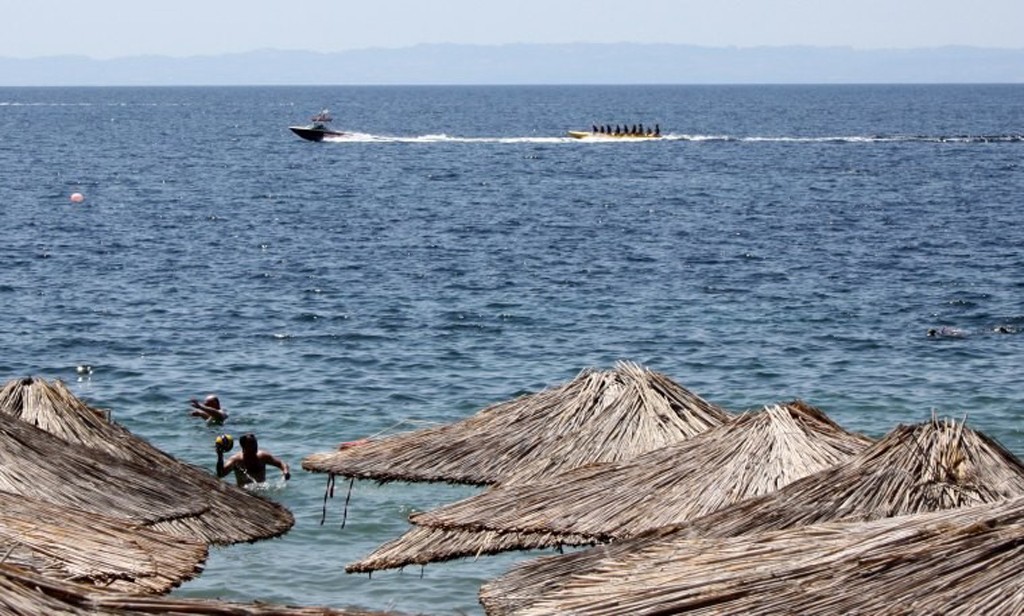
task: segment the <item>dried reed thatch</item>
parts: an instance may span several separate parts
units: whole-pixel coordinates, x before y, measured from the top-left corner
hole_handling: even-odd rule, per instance
[[[24,422],[0,414],[0,490],[14,494],[32,497],[62,506],[127,519],[139,524],[152,525],[168,520],[199,515],[205,512],[201,490],[190,484],[177,481],[163,469],[151,467],[139,460],[120,460],[102,452],[81,447],[71,447],[64,441]]]
[[[127,524],[125,520],[55,505],[23,496],[0,492],[0,554],[5,555],[5,562],[24,567],[57,579],[95,585],[108,590],[136,593],[163,593],[198,574],[207,555],[206,543],[175,537],[139,526]]]
[[[588,370],[566,385],[487,408],[470,419],[452,425],[385,439],[386,448],[368,453],[368,462],[357,452],[366,451],[367,444],[341,453],[348,467],[335,466],[331,472],[345,471],[357,477],[371,477],[353,469],[362,464],[387,464],[386,456],[404,454],[404,464],[430,465],[434,454],[444,460],[443,445],[458,440],[457,449],[447,453],[448,467],[430,476],[456,482],[517,484],[588,464],[623,460],[686,439],[729,420],[729,413],[707,402],[662,375],[627,362],[620,362],[613,371],[599,372]],[[363,572],[507,551],[589,543],[585,538],[572,534],[556,534],[546,531],[509,536],[460,530],[414,530],[384,545],[364,559],[345,568],[351,572]],[[439,448],[411,456],[403,449],[420,445]],[[391,474],[373,476],[381,480],[400,478]]]
[[[257,603],[248,604],[205,599],[182,599],[171,597],[138,596],[96,591],[90,587],[45,577],[19,567],[0,562],[0,613],[16,615],[115,616],[168,615],[254,616],[400,616],[393,612],[375,612],[360,610],[343,610],[318,607],[296,607]]]
[[[861,521],[989,503],[1024,495],[1024,464],[991,437],[967,427],[966,423],[934,418],[930,421],[908,426],[899,426],[874,445],[844,464],[800,480],[777,492],[704,517],[688,527],[688,533],[703,536],[731,536],[840,520]]]
[[[504,532],[540,532],[584,535],[591,542],[624,539],[657,527],[693,520],[745,499],[770,493],[797,479],[845,462],[872,443],[867,437],[845,431],[817,409],[797,400],[783,405],[771,405],[758,412],[748,413],[685,441],[655,450],[624,462],[597,464],[555,475],[543,481],[495,487],[482,494],[410,518],[415,524],[446,529],[489,530]]]
[[[485,408],[472,417],[453,424],[392,436],[340,451],[314,454],[302,460],[305,470],[379,481],[425,481],[484,485],[542,477],[556,471],[595,462],[623,460],[692,436],[729,419],[729,413],[707,402],[662,375],[628,362],[620,362],[613,371],[585,370],[569,383]]]
[[[654,450],[627,461],[594,464],[560,473],[545,480],[504,484],[454,504],[411,516],[413,523],[441,531],[414,529],[345,569],[350,572],[362,572],[516,550],[585,545],[633,536],[652,528],[691,520],[749,497],[769,493],[794,480],[842,462],[868,446],[870,439],[843,430],[819,410],[797,400],[743,415],[685,441]]]
[[[164,471],[159,480],[150,482],[152,488],[167,494],[172,504],[187,509],[188,515],[162,516],[151,524],[154,528],[180,536],[197,538],[207,543],[221,545],[276,537],[288,531],[294,523],[293,515],[283,506],[220,480],[205,470],[179,461],[109,419],[106,412],[92,408],[73,395],[62,382],[29,377],[8,382],[0,393],[0,415],[17,418],[57,436],[72,447],[64,447],[65,452],[75,450],[85,457],[94,457],[110,466],[142,466],[152,475]],[[189,499],[178,501],[181,493],[189,493]],[[43,484],[53,489],[61,483],[51,482]]]
[[[666,527],[635,538],[574,554],[538,560],[519,566],[483,589],[481,597],[492,613],[509,613],[549,595],[556,594],[576,576],[583,577],[641,553],[683,555],[707,548],[700,543],[710,537],[755,536],[762,533],[839,521],[860,522],[996,502],[1024,495],[1024,465],[994,440],[959,423],[934,419],[919,425],[901,426],[846,463],[796,481],[776,492],[742,502],[685,524]],[[645,561],[643,567],[657,568],[665,564],[654,560]],[[757,553],[751,549],[752,559],[757,560]]]
[[[371,573],[375,571],[415,565],[423,566],[429,563],[468,557],[472,558],[509,551],[541,549],[564,545],[586,545],[592,542],[584,536],[547,533],[501,533],[492,531],[448,530],[423,527],[414,527],[400,537],[379,547],[364,559],[346,566],[347,573]]]
[[[932,614],[959,615],[1024,613],[1024,509],[1024,497],[995,503],[861,522],[832,523],[728,538],[691,540],[687,550],[666,542],[648,544],[645,548],[610,558],[585,573],[566,572],[560,586],[541,596],[523,597],[497,583],[486,585],[480,594],[489,614],[605,616],[615,614],[690,614],[724,616],[733,615]]]

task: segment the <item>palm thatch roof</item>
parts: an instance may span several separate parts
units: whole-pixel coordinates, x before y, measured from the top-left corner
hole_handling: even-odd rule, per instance
[[[998,502],[1024,495],[1024,465],[995,440],[958,422],[935,419],[911,426],[900,426],[848,462],[796,481],[776,492],[744,501],[688,523],[665,527],[631,539],[569,555],[540,559],[515,568],[488,588],[484,593],[494,601],[496,613],[511,611],[523,603],[557,591],[575,575],[584,575],[640,553],[676,552],[685,553],[707,548],[700,546],[702,539],[747,536],[838,521],[862,522]],[[647,560],[646,567],[659,568],[663,563]]]
[[[595,462],[622,460],[691,437],[730,418],[726,411],[707,402],[665,376],[629,362],[620,362],[613,371],[585,370],[568,383],[485,408],[470,418],[451,424],[392,436],[340,451],[312,454],[301,462],[306,470],[362,479],[461,483],[484,485],[542,477],[561,470]]]
[[[293,514],[279,504],[220,480],[205,470],[177,460],[111,420],[106,412],[91,407],[79,399],[59,380],[50,383],[43,379],[29,377],[8,382],[0,392],[0,415],[19,419],[57,436],[65,442],[64,452],[73,450],[86,457],[94,457],[110,466],[140,466],[152,475],[162,468],[166,475],[150,484],[175,502],[168,504],[189,510],[189,515],[163,516],[149,524],[155,528],[179,536],[197,538],[207,543],[221,545],[276,537],[288,531],[294,523]],[[189,499],[178,501],[174,493],[189,493]],[[55,481],[42,484],[54,488],[62,484]]]
[[[543,481],[495,487],[482,494],[410,518],[414,524],[447,529],[490,530],[505,532],[540,532],[584,535],[592,542],[627,538],[657,527],[693,520],[748,498],[771,493],[795,480],[845,462],[872,443],[867,437],[845,431],[819,410],[798,400],[781,405],[769,405],[760,411],[745,414],[683,442],[664,447],[623,462],[592,465],[553,476]]]
[[[1024,580],[1019,574],[1024,565],[1024,497],[995,503],[861,522],[838,522],[735,537],[691,540],[685,550],[670,542],[650,543],[636,551],[621,553],[584,572],[547,570],[548,575],[562,573],[559,585],[540,595],[525,593],[501,580],[484,585],[480,596],[488,614],[528,616],[569,613],[579,616],[603,616],[615,614],[677,614],[733,615],[932,614],[957,615],[1024,613]]]
[[[21,566],[54,578],[94,585],[110,590],[135,593],[163,593],[198,574],[207,555],[206,543],[175,537],[139,526],[126,524],[125,520],[56,505],[24,496],[0,492],[0,554],[5,555],[5,562]]]
[[[397,613],[313,607],[297,607],[258,603],[225,602],[211,599],[185,599],[169,597],[139,596],[119,593],[97,592],[95,588],[42,576],[25,569],[0,562],[0,613],[16,615],[110,616],[173,615],[246,616],[401,616]]]

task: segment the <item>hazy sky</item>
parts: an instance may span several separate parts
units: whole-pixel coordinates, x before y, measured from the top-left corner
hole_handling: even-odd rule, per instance
[[[22,58],[69,54],[106,58],[151,54],[181,57],[271,48],[328,52],[375,47],[406,47],[421,43],[468,43],[475,44],[609,42],[667,43],[738,47],[794,45],[845,46],[868,49],[967,45],[983,47],[1024,48],[1024,0],[80,0],[0,0],[0,56]]]

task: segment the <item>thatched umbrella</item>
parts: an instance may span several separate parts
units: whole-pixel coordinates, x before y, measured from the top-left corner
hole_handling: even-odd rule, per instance
[[[624,614],[774,615],[779,614],[825,615],[838,614],[1024,614],[1024,538],[1024,497],[982,505],[861,522],[832,523],[726,538],[690,540],[686,550],[670,542],[650,543],[640,549],[609,558],[584,573],[567,573],[558,587],[541,596],[516,596],[515,590],[487,584],[480,594],[489,614],[605,616]]]
[[[866,437],[845,431],[817,409],[797,400],[743,415],[685,441],[670,445],[621,462],[594,464],[560,473],[542,481],[520,482],[494,487],[483,494],[432,511],[411,516],[413,523],[434,529],[415,528],[345,569],[350,572],[363,572],[500,552],[572,545],[576,546],[629,537],[652,528],[691,520],[749,497],[771,492],[799,478],[845,461],[871,443]]]
[[[339,452],[306,458],[304,468],[362,478],[460,482],[473,484],[520,483],[593,463],[625,460],[666,445],[682,441],[730,419],[730,413],[707,402],[665,376],[628,362],[620,362],[613,371],[586,370],[567,384],[489,407],[462,422],[388,438]],[[415,529],[346,569],[352,573],[504,551],[565,544],[577,545],[584,539],[570,535],[562,537],[546,532],[514,538],[460,531],[426,531]]]
[[[105,589],[136,593],[163,593],[198,574],[207,555],[206,543],[172,536],[137,525],[127,524],[125,520],[56,505],[21,495],[0,492],[0,551],[7,563],[22,566],[55,578],[99,586]]]
[[[582,575],[642,552],[663,550],[687,553],[697,549],[701,538],[749,535],[835,521],[865,521],[996,502],[1024,495],[1024,465],[994,440],[959,423],[935,419],[915,426],[901,426],[848,462],[793,482],[777,492],[745,501],[685,524],[666,527],[636,538],[569,555],[543,559],[524,564],[484,588],[480,597],[496,613],[502,613],[556,591],[576,574]],[[657,567],[661,564],[653,560],[644,566]]]
[[[16,615],[114,616],[169,615],[242,616],[401,616],[397,613],[315,607],[299,607],[257,603],[226,602],[210,599],[185,599],[170,597],[139,596],[98,591],[94,588],[42,576],[22,568],[0,562],[0,613]]]
[[[580,534],[596,541],[623,539],[657,527],[693,520],[745,499],[770,493],[793,481],[849,460],[872,442],[867,437],[845,431],[817,409],[797,400],[783,405],[771,405],[758,412],[748,413],[685,441],[662,448],[623,462],[594,465],[557,474],[543,481],[495,487],[480,495],[412,517],[414,524],[447,529],[457,529]]]
[[[119,464],[140,465],[148,469],[164,469],[166,475],[157,486],[164,492],[188,491],[194,500],[177,503],[183,507],[187,502],[192,515],[167,518],[155,524],[155,528],[180,536],[197,538],[207,543],[221,545],[276,537],[288,531],[294,523],[293,515],[283,506],[220,480],[205,470],[182,462],[165,453],[111,420],[106,412],[91,407],[80,400],[60,381],[49,383],[43,379],[29,377],[8,382],[0,393],[0,414],[21,419],[59,437],[87,455],[108,456]]]
[[[151,467],[139,460],[120,460],[100,451],[74,446],[25,422],[0,414],[0,490],[19,495],[32,497],[61,506],[108,515],[151,526],[165,521],[201,515],[207,511],[201,489],[191,484],[179,481],[164,469]]]
[[[427,563],[496,554],[508,551],[542,549],[563,545],[570,546],[588,545],[594,542],[585,536],[548,533],[501,533],[493,531],[462,530],[458,529],[449,530],[415,526],[397,539],[384,544],[360,561],[347,565],[345,569],[347,573],[371,573],[375,571],[417,565],[423,566]]]
[[[348,477],[381,481],[424,481],[486,485],[542,477],[561,470],[595,462],[623,460],[690,437],[729,419],[728,412],[711,404],[662,375],[628,362],[620,362],[613,371],[585,370],[569,383],[485,408],[470,418],[451,424],[383,438],[340,451],[312,454],[301,462],[306,470]]]
[[[698,520],[686,527],[689,534],[704,536],[731,536],[840,520],[861,521],[989,503],[1024,495],[1024,463],[989,436],[967,427],[966,423],[935,418],[919,424],[897,427],[877,443],[846,463],[800,480],[774,494],[746,501]]]
[[[58,616],[106,616],[113,613],[99,611],[73,605],[67,600],[69,589],[83,592],[86,587],[45,577],[22,568],[0,562],[0,613],[20,616],[24,615],[43,614]]]

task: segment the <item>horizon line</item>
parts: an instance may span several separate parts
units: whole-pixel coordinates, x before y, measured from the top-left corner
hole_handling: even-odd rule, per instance
[[[827,45],[798,43],[775,45],[704,45],[688,43],[646,42],[577,42],[554,42],[535,43],[519,42],[483,44],[479,43],[423,42],[400,46],[377,46],[325,51],[309,49],[270,47],[260,47],[239,51],[204,52],[182,55],[153,52],[141,52],[117,56],[99,57],[78,53],[63,53],[25,57],[0,55],[2,60],[28,61],[67,58],[83,58],[97,62],[144,58],[164,58],[181,60],[252,54],[267,52],[286,53],[305,53],[325,56],[350,53],[411,50],[421,47],[463,47],[486,48],[519,47],[560,47],[564,46],[599,47],[631,46],[646,47],[675,47],[732,51],[787,49],[842,50],[860,53],[929,51],[955,49],[965,50],[1023,52],[1024,47],[992,47],[969,44],[949,44],[908,47],[887,46],[883,47],[858,47],[854,45]]]

